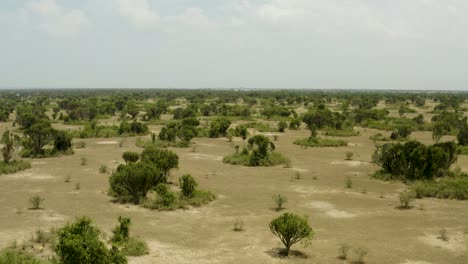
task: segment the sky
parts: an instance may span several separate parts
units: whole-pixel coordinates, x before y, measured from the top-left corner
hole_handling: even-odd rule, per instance
[[[468,0],[190,0],[0,0],[0,88],[250,88],[377,89],[468,90]]]

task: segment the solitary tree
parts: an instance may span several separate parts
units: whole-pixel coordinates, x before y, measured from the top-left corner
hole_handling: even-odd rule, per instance
[[[284,132],[285,130],[288,126],[286,122],[282,121],[281,120],[278,124],[278,131],[280,132]]]
[[[43,148],[54,139],[55,131],[50,125],[49,121],[40,121],[26,129],[24,133],[28,137],[28,142],[27,147],[31,149],[34,154],[43,154],[44,152]]]
[[[142,162],[154,164],[155,166],[163,172],[164,176],[163,182],[165,182],[170,173],[170,169],[171,170],[178,167],[178,155],[173,152],[169,150],[162,149],[152,146],[147,146],[141,154],[141,160]]]
[[[284,213],[284,214],[275,219],[271,221],[269,226],[272,233],[276,235],[281,241],[286,248],[286,255],[289,256],[291,248],[293,245],[305,239],[313,239],[314,233],[312,229],[309,225],[307,217],[303,217],[290,213]]]

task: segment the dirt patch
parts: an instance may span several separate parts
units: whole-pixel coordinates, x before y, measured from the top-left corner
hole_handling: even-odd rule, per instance
[[[307,172],[310,170],[306,169],[293,167],[294,168],[290,168],[294,171],[301,172]]]
[[[218,156],[206,154],[192,153],[187,155],[187,158],[194,160],[211,160],[220,161],[224,158],[222,156]]]
[[[310,206],[321,211],[324,211],[325,215],[326,215],[333,218],[352,218],[356,216],[357,215],[341,210],[337,210],[334,205],[328,202],[322,201],[314,201],[310,203]]]
[[[351,160],[352,161],[333,161],[329,164],[332,165],[345,165],[353,167],[356,167],[367,164],[367,163],[359,161],[355,161]]]
[[[62,215],[52,211],[47,211],[49,212],[45,212],[38,218],[42,221],[49,222],[61,222],[66,220],[66,216]]]
[[[18,179],[37,180],[48,180],[53,179],[55,178],[51,175],[38,173],[27,171],[29,172],[20,172],[12,174],[6,175],[5,177],[9,178]]]
[[[119,142],[117,141],[99,141],[101,142],[97,142],[97,144],[102,145],[106,145],[119,144]]]
[[[401,264],[432,264],[432,263],[424,261],[418,261],[410,260],[407,260]]]
[[[428,245],[450,251],[455,253],[459,253],[465,251],[466,247],[466,245],[464,239],[464,234],[460,232],[454,233],[455,232],[450,233],[449,231],[448,236],[448,240],[446,241],[440,239],[438,234],[425,234],[424,236],[420,237],[419,236],[419,240]]]

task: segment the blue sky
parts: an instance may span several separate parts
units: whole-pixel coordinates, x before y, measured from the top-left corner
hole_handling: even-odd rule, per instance
[[[0,88],[45,87],[61,88],[68,87],[165,88],[169,87],[190,88],[326,88],[401,89],[437,89],[468,90],[468,1],[464,0],[352,0],[175,0],[1,0],[0,7]]]

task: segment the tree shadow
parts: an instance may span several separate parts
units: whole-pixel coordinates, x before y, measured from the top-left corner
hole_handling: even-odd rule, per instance
[[[266,254],[274,258],[283,259],[290,258],[294,258],[307,259],[309,256],[306,254],[300,251],[296,250],[291,250],[289,256],[287,256],[287,252],[285,248],[281,248],[279,247],[277,248],[272,248],[265,251]]]

